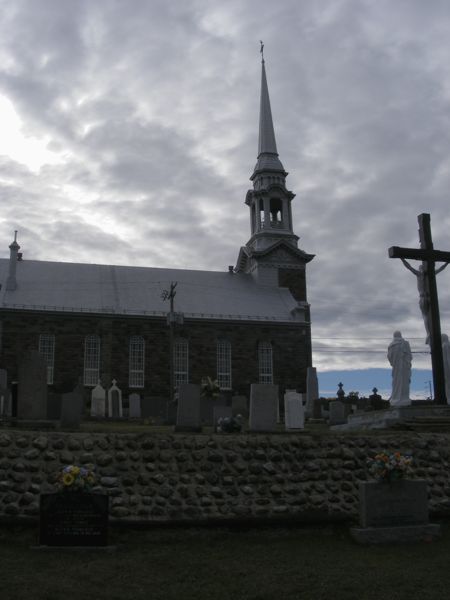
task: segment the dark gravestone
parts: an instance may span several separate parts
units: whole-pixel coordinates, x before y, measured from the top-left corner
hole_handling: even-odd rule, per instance
[[[129,397],[129,405],[128,414],[129,418],[141,418],[141,399],[140,395],[136,393],[132,393]]]
[[[40,510],[39,541],[40,545],[53,546],[107,546],[108,528],[108,496],[88,493],[67,492],[52,494],[40,494]]]
[[[179,394],[177,410],[176,429],[180,431],[201,431],[200,400],[200,385],[184,383],[179,385]]]
[[[62,398],[60,394],[54,393],[49,393],[47,400],[47,418],[50,420],[59,420],[61,415],[61,406]]]
[[[401,480],[393,483],[360,482],[360,523],[362,527],[381,527],[403,525],[422,525],[428,523],[428,501],[427,482],[423,480]]]
[[[249,429],[254,432],[261,431],[267,432],[276,430],[279,400],[278,395],[278,386],[271,384],[251,384],[250,399],[249,424]]]
[[[10,414],[10,393],[8,389],[7,380],[7,371],[4,369],[0,369],[0,416],[6,416]]]
[[[19,419],[28,420],[47,420],[47,367],[44,358],[36,351],[32,350],[25,354],[19,365],[17,415]]]
[[[84,406],[84,403],[82,390],[77,386],[74,391],[62,395],[61,411],[60,424],[62,428],[73,429],[79,429]]]
[[[11,415],[13,418],[17,418],[18,408],[17,410],[18,400],[18,382],[14,380],[11,384]]]

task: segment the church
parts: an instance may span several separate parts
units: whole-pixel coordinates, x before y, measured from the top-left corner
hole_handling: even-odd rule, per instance
[[[216,379],[224,392],[248,396],[252,382],[278,384],[281,395],[286,388],[306,392],[306,373],[312,362],[310,314],[306,291],[306,265],[314,257],[298,247],[298,238],[293,229],[291,205],[295,195],[286,187],[286,173],[277,151],[264,60],[262,66],[257,163],[251,176],[252,187],[244,196],[250,219],[250,238],[239,250],[236,264],[221,271],[211,271],[37,261],[21,253],[17,233],[9,248],[11,256],[0,260],[0,367],[7,370],[9,383],[18,379],[18,364],[27,351],[36,350],[45,358],[49,393],[67,392],[81,380],[88,401],[90,391],[100,380],[107,389],[114,378],[125,397],[134,392],[146,397],[170,398],[181,382],[198,383],[206,376]]]

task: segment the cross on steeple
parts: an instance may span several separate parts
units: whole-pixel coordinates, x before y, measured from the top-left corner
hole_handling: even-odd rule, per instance
[[[436,275],[442,268],[436,271],[435,266],[436,262],[450,263],[450,252],[435,250],[433,245],[429,214],[423,213],[418,216],[419,228],[420,249],[401,248],[396,246],[389,248],[389,258],[411,259],[422,261],[420,272],[413,271],[418,278],[419,291],[422,285],[421,298],[421,309],[424,314],[425,321],[429,323],[429,331],[435,400],[435,404],[447,404],[441,337],[440,316],[436,280]]]

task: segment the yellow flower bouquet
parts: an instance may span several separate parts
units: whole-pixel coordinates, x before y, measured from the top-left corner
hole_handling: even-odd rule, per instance
[[[59,475],[58,482],[63,491],[84,491],[89,492],[95,483],[95,476],[92,470],[85,467],[81,467],[74,465],[68,465],[62,469]]]

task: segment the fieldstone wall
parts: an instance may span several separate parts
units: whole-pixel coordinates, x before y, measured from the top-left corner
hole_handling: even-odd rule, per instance
[[[430,509],[433,514],[450,514],[450,434],[401,433],[362,435],[329,435],[288,434],[282,435],[96,434],[3,430],[0,434],[0,517],[36,517],[38,513],[39,493],[57,491],[56,480],[61,468],[69,463],[94,467],[98,481],[95,491],[109,494],[111,519],[148,522],[262,519],[323,519],[356,518],[358,509],[358,482],[368,478],[366,459],[380,451],[399,451],[412,454],[414,459],[413,476],[426,479],[429,487]]]

